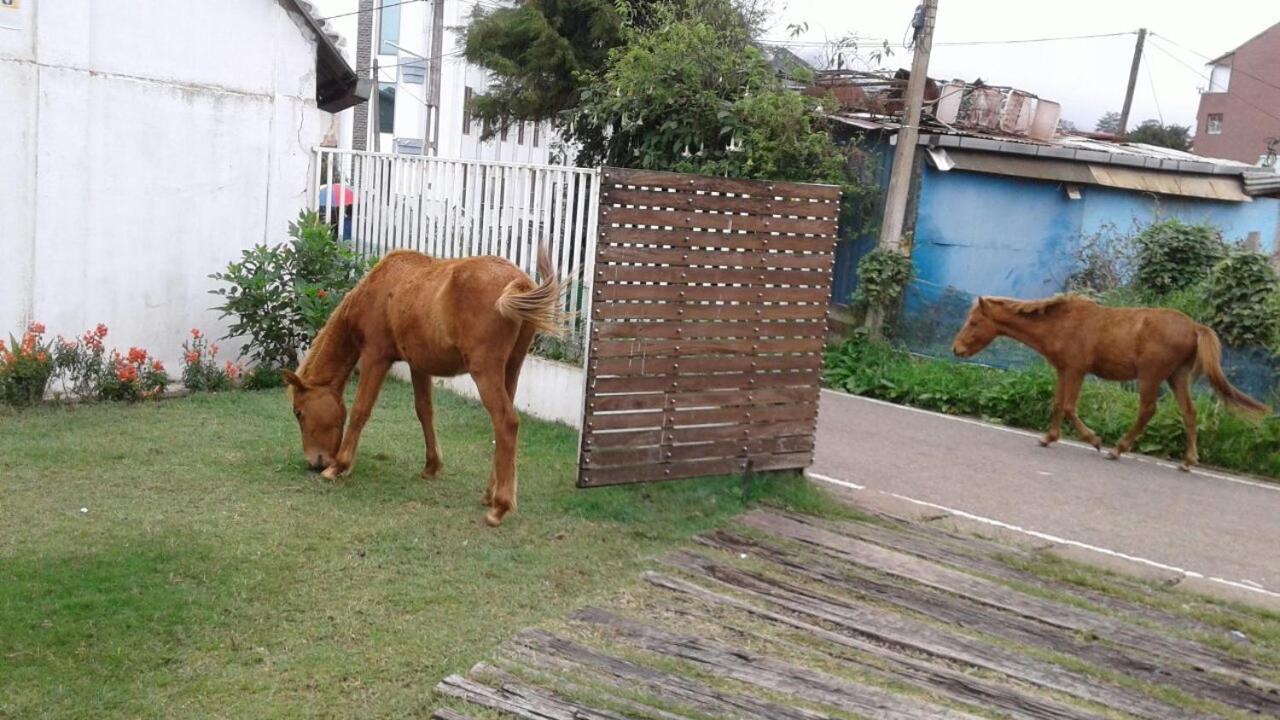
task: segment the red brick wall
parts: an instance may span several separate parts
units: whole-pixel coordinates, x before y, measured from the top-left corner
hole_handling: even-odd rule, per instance
[[[1280,23],[1240,47],[1230,59],[1232,70],[1228,90],[1224,93],[1205,93],[1201,95],[1193,150],[1199,155],[1232,159],[1253,164],[1266,150],[1267,138],[1280,136]],[[1221,134],[1211,135],[1207,133],[1207,115],[1218,112],[1223,115]]]

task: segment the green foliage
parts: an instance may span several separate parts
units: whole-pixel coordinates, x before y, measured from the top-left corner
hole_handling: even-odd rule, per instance
[[[913,276],[914,268],[910,258],[898,252],[881,248],[877,248],[867,253],[859,262],[857,268],[858,283],[852,300],[853,304],[886,309],[900,297]]]
[[[261,244],[244,251],[239,261],[230,263],[224,271],[209,276],[228,285],[211,291],[223,298],[222,317],[234,317],[227,337],[248,337],[243,353],[269,368],[297,367],[299,350],[310,342],[345,295],[367,271],[369,264],[350,248],[334,239],[332,228],[315,212],[303,212],[289,228],[290,241],[270,247]]]
[[[1215,263],[1224,256],[1225,250],[1219,230],[1207,224],[1189,225],[1177,219],[1171,219],[1151,224],[1136,237],[1137,258],[1134,282],[1135,289],[1159,297],[1174,291],[1191,287],[1204,280]]]
[[[233,387],[233,374],[238,374],[239,369],[228,361],[224,367],[219,367],[217,360],[219,349],[216,344],[211,344],[200,330],[193,328],[191,332],[191,339],[183,343],[183,364],[182,381],[185,388],[193,392],[209,392],[227,390]]]
[[[947,413],[974,416],[1014,426],[1038,430],[1046,429],[1054,393],[1054,375],[1043,362],[1024,370],[1009,371],[942,360],[918,358],[857,333],[852,339],[827,351],[824,366],[825,385],[857,394]],[[1226,410],[1209,394],[1196,394],[1200,459],[1211,465],[1280,478],[1280,417],[1271,416],[1258,426]],[[1129,429],[1137,415],[1138,395],[1116,383],[1086,382],[1079,404],[1079,413],[1092,428],[1109,441],[1116,441]],[[1184,434],[1179,411],[1172,401],[1163,402],[1135,449],[1144,453],[1175,459],[1181,458],[1184,447]]]
[[[1190,127],[1176,124],[1163,125],[1159,120],[1150,119],[1143,122],[1136,128],[1128,132],[1125,137],[1126,142],[1140,143],[1171,148],[1176,150],[1187,151],[1191,149]]]
[[[280,369],[269,367],[265,365],[256,365],[245,373],[241,382],[241,388],[247,390],[263,390],[280,388],[284,386],[285,382]]]
[[[1280,316],[1276,312],[1276,297],[1280,290],[1276,273],[1265,256],[1252,252],[1233,252],[1214,267],[1205,284],[1205,294],[1209,312],[1209,323],[1227,344],[1239,347],[1272,344],[1280,331]]]
[[[1065,286],[1065,291],[1088,295],[1094,297],[1123,288],[1131,281],[1134,271],[1136,248],[1133,236],[1119,232],[1114,224],[1105,224],[1093,233],[1086,235],[1082,234],[1077,245],[1072,249],[1072,259],[1075,269],[1068,277]]]

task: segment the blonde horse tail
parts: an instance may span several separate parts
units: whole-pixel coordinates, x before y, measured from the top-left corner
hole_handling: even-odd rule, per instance
[[[1196,328],[1197,344],[1195,364],[1195,371],[1203,374],[1215,391],[1224,402],[1256,417],[1261,417],[1271,413],[1271,408],[1249,396],[1232,385],[1224,375],[1221,364],[1221,343],[1215,332],[1205,325],[1197,324]]]
[[[545,245],[540,245],[538,251],[537,270],[541,283],[529,290],[521,290],[528,285],[524,278],[514,280],[506,286],[496,303],[497,310],[503,317],[528,323],[538,330],[557,336],[563,335],[563,325],[560,308],[560,300],[562,293],[562,282],[556,277],[555,270]]]

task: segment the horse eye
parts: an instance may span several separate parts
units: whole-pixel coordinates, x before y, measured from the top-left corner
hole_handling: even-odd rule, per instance
[[[298,410],[294,410],[294,414],[296,419],[301,420],[302,416],[302,412]]]

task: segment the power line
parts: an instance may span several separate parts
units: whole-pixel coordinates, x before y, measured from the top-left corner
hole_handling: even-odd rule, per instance
[[[1158,116],[1162,127],[1165,123],[1162,110],[1156,90],[1153,74],[1151,70],[1151,64],[1148,60],[1144,65],[1148,79],[1153,100],[1156,106]]]
[[[1207,81],[1212,82],[1209,76],[1205,75],[1195,68],[1178,57],[1158,43],[1152,43],[1154,47],[1190,71],[1198,77]],[[1280,122],[1280,115],[1277,115],[1257,105],[1242,95],[1233,96],[1240,101],[1265,115],[1274,119]]]
[[[1161,34],[1159,37],[1163,40],[1179,48],[1202,58],[1209,62],[1213,62],[1216,58],[1211,57],[1179,43]],[[1232,73],[1238,73],[1245,76],[1262,83],[1274,89],[1280,90],[1280,85],[1275,84],[1265,79],[1252,74],[1243,69],[1235,68],[1233,63],[1232,69]],[[1153,31],[1152,35],[1157,35]]]
[[[381,10],[387,8],[395,7],[416,2],[422,2],[426,0],[401,0],[397,2],[384,3],[371,8],[354,11],[316,19],[319,21],[324,21]]]
[[[1082,35],[996,40],[984,40],[937,42],[933,46],[967,46],[1020,44],[1118,37],[1129,35],[1134,35],[1137,31],[1118,32]],[[817,41],[773,40],[767,39],[760,42],[769,45],[799,47],[828,47],[842,44],[842,41]],[[898,48],[908,48],[908,43],[894,43],[882,38],[855,38],[850,39],[856,44],[865,44],[869,46],[887,45]]]

